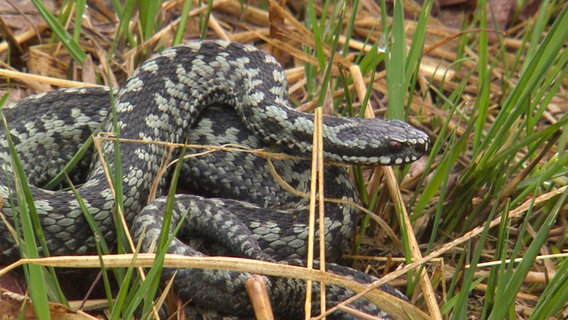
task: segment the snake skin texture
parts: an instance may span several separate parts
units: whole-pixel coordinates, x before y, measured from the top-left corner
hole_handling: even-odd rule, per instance
[[[94,130],[117,133],[120,138],[213,145],[236,144],[251,148],[263,148],[309,157],[313,130],[313,115],[293,111],[287,99],[285,75],[274,58],[251,46],[223,41],[201,41],[170,48],[148,60],[138,68],[116,95],[116,118],[110,117],[111,93],[105,89],[70,89],[33,96],[3,110],[11,136],[30,183],[35,205],[51,255],[96,253],[95,241],[79,204],[72,192],[63,190],[47,190],[39,187],[60,171]],[[265,159],[246,153],[217,152],[185,159],[182,175],[189,194],[176,195],[171,232],[179,222],[181,227],[168,252],[194,256],[219,253],[219,247],[228,255],[299,264],[306,254],[307,228],[307,200],[285,191],[274,179]],[[427,152],[430,144],[428,135],[403,122],[332,117],[327,115],[324,119],[324,156],[326,160],[363,165],[396,165],[412,162]],[[140,143],[121,143],[120,148],[124,216],[135,238],[142,242],[142,251],[149,251],[160,232],[166,199],[162,197],[148,204],[148,194],[152,183],[168,150],[158,144]],[[251,308],[243,286],[250,274],[213,270],[183,269],[177,271],[174,287],[180,296],[203,308],[216,310],[224,314],[250,316]],[[114,199],[100,163],[87,156],[71,176],[84,183],[76,189],[108,244],[115,244]],[[330,259],[337,259],[352,236],[357,213],[351,205],[326,203],[326,253]],[[287,319],[301,317],[305,285],[302,281],[269,277],[267,281],[275,313]],[[18,210],[14,180],[6,139],[2,130],[0,141],[0,194],[4,200],[2,212],[11,224],[17,218]],[[297,160],[272,160],[276,172],[291,186],[306,194],[309,189],[309,162]],[[355,191],[344,168],[332,166],[325,169],[325,197],[356,201]],[[0,223],[0,263],[9,262],[19,258],[19,250],[6,225]],[[370,282],[374,278],[340,265],[328,264],[329,271],[349,276],[361,282]],[[327,294],[330,305],[353,294],[347,290],[330,285]],[[352,305],[368,313],[389,317],[375,306],[362,299]],[[114,142],[104,142],[103,147],[112,171],[116,168]],[[165,181],[160,184],[159,196],[164,194]],[[163,278],[169,278],[175,270],[166,270]],[[384,291],[401,296],[389,286]],[[188,150],[190,154],[201,150]]]

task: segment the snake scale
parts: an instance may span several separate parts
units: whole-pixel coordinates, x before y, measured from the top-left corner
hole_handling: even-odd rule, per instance
[[[115,119],[110,112],[112,100],[109,89],[67,89],[29,97],[3,110],[16,149],[30,183],[34,201],[51,255],[96,253],[94,237],[74,194],[67,190],[48,190],[38,187],[56,174],[94,131],[115,132],[121,138],[142,140],[148,142],[183,142],[221,145],[236,144],[251,148],[263,148],[308,157],[312,149],[313,115],[296,111],[288,104],[286,76],[275,59],[252,46],[231,42],[207,40],[192,42],[164,50],[142,64],[118,91],[115,98]],[[179,223],[183,224],[168,252],[196,256],[212,253],[210,243],[215,243],[230,255],[273,261],[287,260],[296,263],[305,257],[307,234],[307,200],[284,190],[274,179],[266,160],[247,153],[215,152],[185,160],[181,176],[186,180],[189,193],[176,195],[171,228]],[[427,134],[403,122],[324,116],[324,159],[349,164],[372,165],[396,165],[412,162],[427,152],[430,143]],[[167,150],[158,143],[120,143],[124,216],[135,238],[142,242],[142,250],[149,250],[160,232],[166,198],[162,197],[148,204],[148,193]],[[213,309],[225,314],[251,316],[251,308],[243,286],[249,274],[216,270],[182,269],[177,271],[174,288],[180,296],[205,309]],[[77,169],[84,182],[76,189],[108,244],[117,244],[113,216],[115,203],[101,164],[91,156]],[[330,259],[338,258],[353,234],[358,212],[350,205],[326,203],[326,251]],[[269,277],[267,281],[275,313],[285,318],[301,317],[305,285],[302,281]],[[0,194],[3,199],[2,213],[12,225],[18,214],[11,161],[3,129],[0,139]],[[271,160],[275,170],[288,184],[302,192],[309,192],[309,161],[288,160]],[[344,167],[330,166],[325,169],[325,197],[356,201],[356,194]],[[0,223],[0,262],[4,263],[19,258],[19,250],[5,223]],[[348,275],[362,282],[373,281],[372,277],[346,267],[329,264],[329,271]],[[330,305],[353,294],[348,290],[330,286],[327,294]],[[352,306],[366,312],[387,317],[375,306],[360,298]],[[107,141],[102,145],[112,171],[118,164],[114,163],[115,143]],[[164,278],[170,277],[175,270],[165,270]],[[392,294],[401,295],[387,287]]]

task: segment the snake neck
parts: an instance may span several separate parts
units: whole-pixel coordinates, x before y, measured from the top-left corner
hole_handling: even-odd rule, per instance
[[[267,143],[282,146],[285,151],[295,154],[305,155],[311,152],[314,122],[313,115],[296,111],[290,106],[286,90],[287,84],[285,74],[274,58],[251,46],[221,41],[203,41],[190,43],[165,51],[144,63],[130,79],[120,94],[117,107],[121,136],[148,141],[184,141],[187,137],[187,128],[192,125],[206,106],[216,103],[225,104],[235,108],[246,126]],[[413,162],[428,151],[430,142],[427,134],[403,122],[326,116],[323,122],[324,156],[328,160],[350,164],[371,165],[397,165]],[[133,109],[144,115],[143,120],[131,121]],[[150,130],[140,130],[141,124]],[[147,92],[154,92],[148,99]]]

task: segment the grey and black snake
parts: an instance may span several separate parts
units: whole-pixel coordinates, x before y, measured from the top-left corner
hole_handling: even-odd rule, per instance
[[[237,144],[252,148],[264,148],[309,157],[313,131],[313,115],[295,111],[288,102],[285,75],[274,58],[249,45],[220,41],[197,41],[167,49],[142,64],[131,76],[115,96],[116,123],[112,120],[110,91],[103,89],[70,89],[32,96],[3,110],[13,140],[30,183],[35,204],[51,255],[97,253],[93,234],[73,193],[66,190],[47,190],[39,187],[58,172],[93,131],[115,132],[121,138],[148,141],[213,144]],[[187,215],[168,252],[197,256],[205,255],[208,249],[199,247],[199,239],[211,240],[221,244],[228,254],[266,260],[305,259],[307,232],[307,200],[287,192],[274,180],[265,160],[251,154],[217,152],[184,160],[183,176],[190,194],[177,194],[174,209],[173,226]],[[430,142],[426,134],[403,122],[325,116],[323,127],[325,160],[350,164],[373,165],[396,165],[412,162],[427,152]],[[162,197],[148,204],[148,194],[167,150],[161,145],[149,143],[120,143],[120,151],[124,216],[135,238],[141,237],[143,229],[142,250],[148,250],[160,232],[162,215],[166,200]],[[251,309],[243,285],[249,274],[235,272],[194,269],[178,270],[174,287],[183,298],[191,299],[195,305],[229,314],[250,315]],[[113,220],[114,198],[100,163],[95,160],[84,182],[77,190],[108,244],[116,243],[115,224]],[[350,239],[356,223],[357,212],[352,206],[327,203],[326,208],[326,238],[328,257],[337,259]],[[302,311],[303,282],[290,279],[270,278],[268,285],[276,313],[286,318],[300,316]],[[3,199],[2,214],[13,224],[18,212],[13,173],[6,138],[2,129],[0,140],[0,195]],[[293,187],[303,192],[309,192],[309,162],[296,160],[272,160],[276,172]],[[345,169],[330,165],[325,172],[325,197],[356,201],[354,188]],[[4,223],[0,223],[0,262],[4,264],[19,258],[19,249]],[[115,168],[114,142],[104,142],[103,147],[111,168]],[[350,293],[329,288],[329,303],[345,297]],[[346,270],[364,282],[373,279],[361,273],[330,264],[330,269]],[[367,312],[380,314],[380,310],[359,300],[354,306]],[[166,270],[164,277],[169,277],[174,270]]]

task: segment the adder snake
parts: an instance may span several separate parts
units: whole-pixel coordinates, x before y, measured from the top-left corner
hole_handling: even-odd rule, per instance
[[[234,143],[253,148],[269,147],[273,150],[309,157],[313,131],[313,115],[295,111],[288,102],[285,75],[274,58],[249,45],[220,41],[199,41],[167,49],[141,65],[116,94],[116,123],[112,120],[110,92],[104,89],[70,89],[32,96],[3,110],[20,159],[30,182],[35,205],[51,255],[96,253],[93,234],[73,193],[65,190],[48,190],[37,187],[60,170],[94,130],[113,131],[116,124],[118,137],[153,142],[159,141],[216,144]],[[192,193],[176,196],[172,225],[186,218],[169,251],[201,257],[196,238],[215,240],[232,255],[268,260],[304,259],[307,235],[307,201],[283,190],[274,180],[265,160],[249,154],[218,152],[185,160],[182,176],[188,179],[187,187]],[[325,159],[337,162],[366,165],[396,165],[412,162],[427,152],[430,140],[426,134],[403,122],[325,116],[323,128]],[[148,250],[160,231],[164,197],[148,204],[148,194],[166,151],[161,145],[149,143],[121,143],[120,148],[124,216],[135,238],[141,237],[143,251]],[[175,286],[177,292],[197,305],[231,314],[246,314],[252,312],[242,284],[249,275],[237,272],[194,269],[178,270]],[[97,161],[77,191],[107,242],[116,244],[115,224],[113,220],[115,201],[101,165]],[[326,238],[328,257],[337,258],[353,234],[357,212],[351,206],[328,203],[326,207]],[[303,282],[290,279],[270,278],[268,285],[277,314],[291,317],[302,312]],[[2,129],[0,141],[0,195],[4,201],[2,212],[12,224],[17,217],[18,205],[15,193],[14,178],[6,138]],[[355,191],[344,168],[330,165],[325,172],[325,197],[356,201]],[[275,170],[292,186],[303,192],[309,191],[309,163],[297,160],[273,160]],[[18,248],[4,223],[0,223],[0,263],[19,258]],[[116,169],[114,143],[106,142],[103,147],[111,168]],[[330,303],[351,294],[331,287],[328,294]],[[331,264],[330,269],[346,270],[362,281],[371,281],[369,276]],[[381,314],[379,310],[360,301],[354,305],[367,312]],[[167,269],[163,277],[169,277],[173,271]]]

